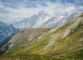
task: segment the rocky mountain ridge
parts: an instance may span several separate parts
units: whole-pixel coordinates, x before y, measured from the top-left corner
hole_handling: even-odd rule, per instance
[[[12,24],[14,27],[19,28],[55,28],[63,25],[67,23],[73,19],[80,14],[76,13],[69,14],[67,13],[66,12],[62,14],[62,13],[57,12],[53,13],[51,13],[45,10],[44,10],[42,11],[41,11],[37,14],[35,14],[30,17],[25,18],[21,19],[21,18],[15,20],[9,23]]]

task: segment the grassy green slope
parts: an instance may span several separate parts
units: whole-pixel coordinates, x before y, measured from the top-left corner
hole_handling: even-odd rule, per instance
[[[15,47],[23,45],[30,44],[34,42],[36,40],[42,35],[43,35],[50,30],[52,29],[50,28],[27,28],[29,29],[25,29],[21,31],[12,38],[9,42],[13,43],[9,46],[14,45],[11,47]]]
[[[50,57],[49,60],[50,58],[55,59],[53,58],[58,59],[65,59],[63,60],[68,59],[83,59],[83,52],[82,54],[83,48],[83,13],[81,14],[76,18],[72,21],[65,25],[57,29],[54,29],[53,31],[53,29],[47,33],[41,36],[41,37],[31,44],[27,45],[28,44],[18,47],[20,46],[11,49],[2,56],[4,56],[9,57],[7,56],[13,57],[11,56],[15,57],[20,56],[25,56],[30,54],[34,54],[32,56],[35,54],[40,55],[38,56],[43,55],[47,56],[47,58]],[[29,56],[25,57],[28,58],[28,57]],[[43,59],[47,60],[44,58],[43,58]],[[41,60],[41,57],[40,58]]]

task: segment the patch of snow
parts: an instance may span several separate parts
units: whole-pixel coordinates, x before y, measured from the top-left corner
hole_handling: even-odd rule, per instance
[[[63,23],[67,21],[65,20],[62,21]]]
[[[63,18],[62,14],[58,19],[59,19]]]
[[[49,19],[52,17],[47,16],[46,18],[42,20],[43,19],[39,19],[39,21],[37,21],[34,27],[39,27],[40,26],[44,23]]]
[[[22,19],[23,18],[19,18],[14,21],[21,21]]]

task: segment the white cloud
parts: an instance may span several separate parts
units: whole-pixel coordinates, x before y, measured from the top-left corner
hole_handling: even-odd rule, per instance
[[[75,8],[76,7],[72,6],[71,5],[71,4],[68,4],[68,3],[65,5],[63,5],[63,4],[59,2],[55,3],[47,2],[48,1],[44,2],[48,5],[47,6],[43,6],[39,4],[38,3],[37,7],[28,8],[24,7],[27,5],[24,4],[23,6],[23,4],[19,6],[17,4],[18,9],[8,7],[4,7],[3,10],[6,10],[8,13],[1,12],[3,13],[0,12],[2,16],[0,16],[1,17],[7,18],[12,20],[16,19],[20,17],[21,18],[29,17],[33,15],[33,14],[37,14],[38,12],[42,10],[46,10],[52,13],[53,12],[61,12],[61,13],[73,11]],[[68,8],[66,10],[66,7],[68,7]],[[27,1],[29,0],[24,0]],[[69,7],[67,6],[71,6]],[[64,9],[65,9],[65,10],[64,11]]]
[[[70,12],[76,9],[74,8],[76,7],[72,6],[67,8],[66,7],[65,12]]]
[[[79,6],[80,9],[83,9],[83,6]]]
[[[42,6],[38,4],[37,6],[39,7],[26,8],[25,9],[25,5],[23,6],[21,6],[17,9],[8,7],[2,8],[10,13],[6,14],[3,13],[4,18],[5,17],[7,17],[13,20],[20,17],[22,18],[31,16],[31,15],[36,14],[40,11],[43,10],[48,10],[50,12],[60,12],[58,11],[63,12],[64,11],[63,8],[59,7],[61,8],[58,7],[63,5],[61,3],[57,4],[59,3],[54,4],[54,3],[49,2],[45,4],[47,4],[47,6]]]

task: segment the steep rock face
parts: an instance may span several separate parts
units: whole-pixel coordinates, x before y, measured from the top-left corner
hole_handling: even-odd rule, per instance
[[[57,14],[53,17],[51,18],[42,25],[42,28],[44,26],[45,27],[49,27],[54,28],[65,25],[66,24],[76,17],[77,16],[79,15],[77,13],[73,13],[69,15],[67,14],[69,13],[63,13],[65,14],[58,13],[60,14]]]
[[[15,35],[15,33],[12,34],[3,40],[2,42],[0,42],[0,52],[1,52],[1,50],[3,51],[3,49],[5,49],[4,52],[9,48],[7,46],[9,46],[10,45],[10,43],[7,44],[7,43]],[[1,53],[0,53],[1,54]]]
[[[7,46],[8,44],[7,43],[19,31],[19,29],[13,27],[13,25],[8,26],[7,24],[4,24],[4,25],[1,24],[0,26],[1,30],[0,30],[1,32],[0,32],[0,50],[2,49],[3,50],[4,47],[3,46],[5,45],[5,50],[4,51],[8,48]],[[2,52],[0,51],[0,52]],[[5,44],[6,44],[6,45]]]
[[[10,36],[11,34],[16,33],[20,30],[15,28],[11,25],[9,26],[5,25],[3,26],[1,26],[0,39],[0,44],[3,40],[4,42],[4,39]]]
[[[0,43],[4,38],[6,36],[1,35],[1,33],[9,26],[7,24],[0,21]]]
[[[0,21],[0,32],[1,32],[6,29],[8,25],[7,24]]]

